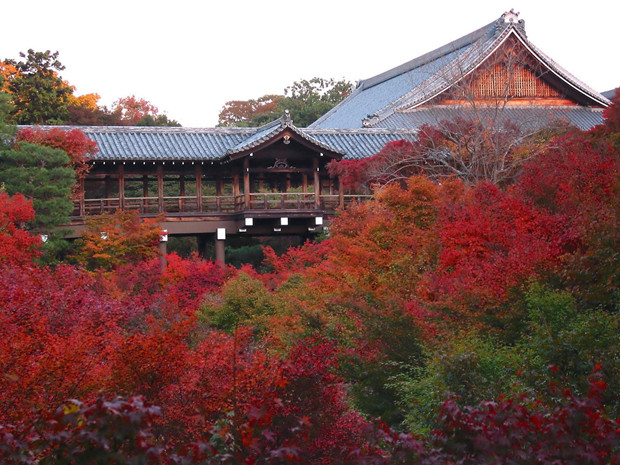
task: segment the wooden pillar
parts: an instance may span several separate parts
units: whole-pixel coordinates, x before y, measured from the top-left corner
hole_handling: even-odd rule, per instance
[[[79,182],[79,214],[81,217],[85,216],[85,182],[84,177],[80,177]]]
[[[198,211],[202,213],[202,174],[201,165],[197,164],[195,168],[196,187],[197,207]]]
[[[223,190],[223,181],[219,174],[216,180],[216,209],[218,212],[221,211],[221,198]]]
[[[162,270],[162,271],[165,270],[167,263],[166,257],[167,251],[167,241],[160,240],[159,245],[159,250],[160,262]]]
[[[240,195],[240,190],[239,175],[240,174],[236,173],[234,174],[233,175],[233,196],[237,197],[238,196]]]
[[[125,204],[125,196],[124,187],[125,189],[124,165],[120,164],[118,169],[118,173],[119,179],[118,178],[119,186],[119,196],[120,208],[124,210]]]
[[[217,239],[217,235],[216,237],[215,242],[215,260],[219,265],[224,266],[225,264],[225,240],[223,240]]]
[[[308,177],[307,173],[302,173],[302,193],[306,194],[307,193],[308,185]]]
[[[158,194],[158,210],[161,214],[164,210],[164,183],[163,166],[158,164],[157,169],[157,182],[158,188],[157,186]]]
[[[146,175],[143,175],[143,196],[144,198],[142,204],[142,212],[147,214],[148,210],[148,199],[145,197],[148,197],[148,175],[144,174]]]
[[[320,208],[320,189],[319,166],[319,161],[316,157],[313,161],[314,182],[315,200],[315,204],[316,208]]]
[[[338,184],[339,202],[341,210],[343,207],[344,209],[344,191],[342,183],[342,179],[341,176],[338,176],[337,181],[338,179]]]
[[[247,156],[243,161],[243,165],[244,187],[244,193],[245,207],[246,209],[250,208],[250,182],[249,163],[249,159]]]
[[[185,178],[183,174],[182,174],[180,175],[179,176],[179,193],[180,197],[185,197]],[[179,207],[179,211],[182,212],[184,211],[184,203],[185,203],[183,198],[179,198],[179,202],[178,203]]]

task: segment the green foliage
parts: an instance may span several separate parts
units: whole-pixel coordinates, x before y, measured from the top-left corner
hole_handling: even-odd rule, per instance
[[[617,313],[610,313],[598,310],[578,311],[574,298],[569,293],[552,291],[536,284],[531,287],[527,297],[527,304],[530,317],[530,327],[520,346],[523,368],[523,385],[547,399],[559,400],[561,387],[581,395],[587,392],[589,384],[588,378],[597,364],[601,365],[603,378],[609,385],[608,393],[604,397],[605,404],[616,413],[620,413],[620,401],[615,397],[620,390],[620,320]]]
[[[35,211],[35,219],[30,226],[33,231],[41,233],[52,234],[55,228],[69,223],[69,216],[74,206],[70,199],[71,187],[75,181],[73,169],[69,166],[70,160],[68,156],[64,151],[41,146],[29,143],[20,143],[18,147],[0,152],[1,161],[0,166],[0,180],[9,194],[21,193],[27,198],[32,200]]]
[[[403,374],[393,378],[392,384],[399,394],[401,406],[405,412],[404,426],[417,433],[428,433],[435,425],[434,421],[447,395],[455,396],[459,405],[475,405],[484,400],[496,398],[504,392],[510,392],[516,371],[513,367],[514,350],[508,347],[503,347],[491,340],[474,335],[469,335],[452,341],[444,347],[438,348],[428,356],[427,363],[421,367],[412,367],[407,374],[403,369]]]
[[[20,52],[20,57],[25,58],[24,62],[10,59],[4,61],[16,67],[20,74],[8,82],[8,89],[13,95],[14,112],[12,112],[14,121],[18,124],[62,124],[67,120],[68,114],[67,108],[68,104],[68,98],[73,92],[72,88],[64,83],[62,79],[57,73],[65,69],[58,59],[58,52],[52,53],[48,50],[44,52],[39,52],[29,49],[27,54]]]
[[[181,127],[181,125],[177,120],[169,119],[167,115],[163,114],[160,114],[154,117],[150,115],[146,115],[136,122],[136,126],[156,126],[177,127]]]
[[[238,268],[246,264],[249,264],[256,268],[259,268],[264,259],[264,256],[261,245],[255,244],[257,245],[244,245],[238,248],[226,247],[226,263]]]
[[[234,332],[238,326],[245,326],[254,327],[259,333],[267,329],[269,317],[282,311],[282,303],[276,296],[267,291],[261,281],[254,279],[242,271],[238,276],[228,281],[224,286],[220,295],[207,300],[200,310],[200,318],[212,326],[230,332]]]
[[[315,77],[309,80],[303,79],[295,82],[284,90],[284,95],[266,95],[254,100],[242,101],[231,101],[227,102],[219,115],[218,124],[222,126],[261,126],[282,116],[285,110],[289,110],[292,118],[296,126],[301,127],[307,126],[324,114],[345,98],[350,93],[352,86],[350,82],[343,80],[326,79]]]
[[[8,120],[12,109],[12,105],[10,102],[10,95],[2,92],[0,92],[0,149],[5,148],[9,145],[8,141],[12,138],[16,131],[16,126],[9,124]],[[2,86],[2,76],[0,76],[0,89]]]

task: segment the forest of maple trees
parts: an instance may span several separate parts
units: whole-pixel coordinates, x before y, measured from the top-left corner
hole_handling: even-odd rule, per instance
[[[0,188],[0,462],[4,464],[594,464],[620,464],[620,191],[620,97],[618,93],[605,113],[605,123],[586,132],[569,128],[542,141],[502,182],[426,174],[417,164],[405,176],[387,177],[386,160],[423,154],[425,138],[414,144],[394,142],[370,159],[331,166],[351,189],[374,185],[374,199],[339,212],[330,225],[329,237],[278,253],[266,246],[261,266],[223,266],[195,255],[168,254],[163,269],[157,247],[160,229],[156,221],[142,221],[129,211],[92,219],[91,230],[62,254],[48,259],[36,227],[34,201]],[[66,152],[66,164],[79,174],[95,149],[80,132],[19,131],[12,152],[41,146]],[[428,136],[441,139],[441,134],[426,127]],[[99,231],[113,231],[104,244]]]

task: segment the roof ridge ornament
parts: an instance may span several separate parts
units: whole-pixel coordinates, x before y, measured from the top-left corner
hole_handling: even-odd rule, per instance
[[[287,108],[284,112],[284,114],[281,119],[281,127],[283,128],[288,126],[288,127],[292,126],[293,122],[292,118],[291,117],[290,112]]]
[[[498,24],[500,27],[508,25],[511,25],[517,29],[522,33],[525,38],[526,36],[525,26],[525,22],[523,19],[519,19],[520,12],[515,12],[514,9],[510,9],[510,11],[504,12],[498,20]]]

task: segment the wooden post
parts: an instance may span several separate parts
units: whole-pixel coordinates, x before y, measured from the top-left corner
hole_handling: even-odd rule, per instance
[[[158,201],[158,210],[161,214],[164,210],[164,188],[163,169],[163,165],[158,165],[157,168]]]
[[[81,217],[85,216],[85,182],[84,177],[81,177],[79,181],[79,214]]]
[[[162,271],[165,270],[167,263],[166,257],[167,251],[167,241],[160,240],[159,245],[159,250],[160,262],[162,270]]]
[[[148,197],[148,175],[144,174],[146,175],[143,175],[143,197],[146,197],[143,199],[142,206],[142,213],[148,213],[148,199],[145,198]]]
[[[124,165],[120,164],[118,169],[119,183],[119,196],[120,208],[124,210],[125,204],[125,194],[124,190],[125,186],[124,169]]]
[[[201,165],[197,164],[195,168],[196,185],[196,189],[197,205],[198,212],[202,212],[202,174]]]
[[[221,199],[223,188],[223,181],[219,174],[216,180],[216,209],[218,212],[221,211]]]
[[[244,187],[244,193],[245,207],[246,209],[251,208],[250,201],[250,182],[249,163],[249,159],[247,156],[243,161],[243,165]]]
[[[320,208],[320,190],[319,167],[319,161],[316,157],[313,161],[314,182],[315,200],[315,206],[316,208]]]
[[[339,202],[341,210],[343,207],[344,209],[344,190],[342,184],[342,180],[341,176],[338,176],[337,181],[338,179],[338,184]]]
[[[233,176],[233,196],[235,196],[236,197],[240,195],[240,190],[239,175],[238,173],[234,173]]]
[[[226,265],[225,264],[225,240],[217,239],[217,235],[216,237],[215,242],[215,259],[216,263],[222,266]]]
[[[179,176],[179,189],[180,197],[185,197],[185,178],[183,174],[182,174],[180,175]],[[183,212],[184,210],[184,203],[185,203],[183,198],[180,198],[178,202],[179,208],[179,212]]]

